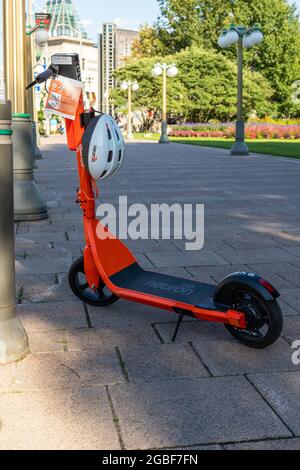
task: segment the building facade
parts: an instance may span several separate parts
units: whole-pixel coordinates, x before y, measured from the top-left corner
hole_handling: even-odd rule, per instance
[[[134,40],[139,37],[139,32],[137,31],[123,29],[117,28],[116,31],[116,68],[122,67],[126,61],[132,54],[132,47]]]
[[[98,44],[94,43],[88,36],[82,24],[72,1],[73,0],[48,0],[44,11],[52,15],[51,26],[49,31],[50,35],[48,43],[44,50],[43,59],[45,63],[49,64],[53,54],[60,53],[77,53],[80,55],[84,93],[85,107],[94,106],[97,110],[100,105],[98,82],[99,84],[98,49]]]
[[[80,21],[80,19],[74,6],[71,0],[47,0],[46,5],[46,12],[51,14],[51,18],[50,35],[55,36],[63,37],[67,36],[76,38],[80,33],[83,39],[87,39],[87,34],[84,29]]]
[[[118,68],[122,66],[131,55],[131,51],[133,42],[139,35],[138,31],[127,30],[118,28],[114,23],[104,23],[102,27],[102,33],[98,36],[99,66],[99,70],[98,74],[99,78],[98,88],[99,86],[100,107],[102,112],[109,113],[113,113],[113,108],[110,101],[110,95],[111,91],[116,85],[114,75],[114,71]]]

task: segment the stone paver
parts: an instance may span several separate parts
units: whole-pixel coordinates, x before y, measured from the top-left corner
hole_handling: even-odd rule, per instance
[[[300,340],[300,316],[293,316],[291,317],[286,317],[284,323],[283,334],[284,336],[290,343],[296,340]]]
[[[183,450],[260,449],[299,449],[300,428],[299,393],[300,383],[298,367],[293,365],[291,343],[300,338],[300,239],[299,192],[300,182],[299,161],[258,156],[231,158],[226,150],[177,145],[161,146],[149,143],[130,145],[121,171],[113,178],[101,183],[101,201],[118,204],[119,195],[127,195],[129,203],[177,203],[201,203],[205,205],[205,246],[200,252],[185,252],[185,240],[160,241],[142,240],[125,242],[146,269],[204,282],[216,283],[233,271],[254,271],[267,279],[283,293],[280,302],[285,318],[283,336],[277,344],[263,351],[250,350],[236,342],[222,325],[185,318],[175,344],[170,342],[177,320],[176,314],[121,300],[107,308],[91,308],[76,299],[68,286],[67,273],[71,262],[81,255],[84,244],[80,209],[74,202],[78,183],[74,154],[65,150],[64,139],[59,137],[45,141],[44,157],[34,175],[49,205],[49,220],[31,223],[19,223],[16,227],[16,252],[18,312],[29,336],[32,354],[21,363],[0,368],[0,449],[119,449],[121,444],[127,449],[146,448]],[[244,190],[251,186],[251,195]]]
[[[79,450],[108,449],[119,450],[120,446],[117,434],[112,419],[108,400],[104,389],[97,387],[74,388],[63,393],[59,390],[49,390],[40,392],[15,394],[1,394],[0,399],[1,432],[0,449],[11,450],[21,450],[25,449],[32,450]]]
[[[32,274],[28,275],[17,275],[16,283],[17,295],[19,301],[26,302],[30,302],[37,297],[44,296],[46,291],[52,289],[55,284],[55,274],[48,274],[38,275]]]
[[[42,292],[32,296],[31,301],[39,303],[52,302],[56,302],[73,301],[77,300],[70,288],[68,281],[68,277],[67,273],[59,273],[55,275],[55,284],[49,287]],[[78,256],[75,256],[74,259],[78,259]],[[78,254],[81,256],[81,253]]]
[[[15,366],[12,376],[10,378],[6,377],[2,385],[2,390],[15,392],[24,391],[34,391],[56,389],[65,389],[90,385],[102,385],[120,383],[125,381],[117,354],[113,348],[111,350],[98,348],[90,350],[80,351],[61,352],[37,354],[32,354],[23,361]]]
[[[229,262],[233,264],[238,263],[241,259],[246,263],[263,263],[268,261],[273,262],[283,262],[288,261],[292,262],[295,258],[292,254],[287,252],[281,248],[252,248],[245,250],[227,250],[222,251],[222,257]]]
[[[144,347],[147,345],[151,345],[152,349],[155,349],[160,343],[159,339],[151,325],[146,326],[137,325],[134,329],[124,324],[123,327],[105,327],[97,329],[81,329],[71,330],[67,332],[67,346],[69,351],[73,351],[104,348],[112,349],[115,347],[120,347],[124,349],[131,348],[135,345],[140,345]]]
[[[16,270],[17,274],[47,274],[59,272],[63,272],[67,271],[72,262],[71,253],[62,257],[56,258],[55,256],[51,257],[44,257],[40,256],[33,259],[28,258],[23,260],[16,260]]]
[[[300,268],[293,263],[273,263],[272,261],[268,263],[260,263],[252,264],[251,262],[246,264],[249,266],[250,270],[258,273],[264,277],[268,277],[270,273],[271,274],[277,274],[284,275],[288,274],[292,276],[294,275],[296,276],[300,274]]]
[[[166,345],[157,345],[154,347],[136,347],[132,346],[122,347],[121,352],[131,381],[146,381],[167,380],[181,378],[206,377],[209,374],[188,345],[176,344],[168,344]]]
[[[300,403],[299,399],[300,379],[300,372],[289,372],[285,373],[281,373],[265,374],[249,376],[250,381],[255,385],[260,392],[270,404],[277,413],[295,434],[296,436],[300,436]]]
[[[129,384],[111,387],[111,392],[126,447],[131,449],[137,446],[141,449],[167,447],[173,447],[177,445],[191,445],[228,442],[236,440],[240,441],[246,439],[261,439],[275,437],[288,437],[292,435],[243,376],[230,378],[217,378],[165,381],[140,384]]]
[[[252,373],[295,370],[300,370],[300,366],[294,366],[291,360],[291,348],[289,343],[281,339],[274,345],[264,350],[254,350],[243,347],[240,343],[235,340],[229,342],[228,338],[215,341],[206,337],[201,337],[198,341],[193,342],[194,347],[213,375],[218,376],[239,375]]]
[[[219,445],[208,445],[206,446],[196,446],[179,448],[179,447],[168,449],[169,450],[181,450],[184,452],[193,451],[191,452],[198,451],[219,451],[223,450],[221,446]]]
[[[278,301],[282,311],[284,317],[285,316],[299,316],[300,312],[300,311],[293,308],[285,302],[282,300],[282,296]]]
[[[246,264],[241,264],[233,265],[228,264],[220,266],[212,266],[190,267],[186,268],[193,276],[197,280],[205,274],[210,276],[216,280],[216,282],[220,282],[222,280],[227,276],[232,273],[237,272],[241,272],[250,271]]]
[[[31,232],[30,234],[24,235],[21,237],[17,236],[16,242],[17,246],[24,243],[25,249],[29,250],[34,249],[39,247],[41,243],[45,243],[46,246],[47,244],[49,249],[51,245],[61,247],[61,243],[67,241],[66,235],[64,231],[57,231],[53,233],[50,230],[45,232]]]
[[[121,325],[127,325],[134,329],[142,325],[150,325],[162,321],[172,321],[176,320],[176,315],[172,313],[133,303],[122,300],[120,300],[116,303],[108,308],[101,309],[89,306],[88,305],[89,318],[90,316],[92,326],[96,328],[107,327],[111,326],[117,328]]]
[[[27,331],[36,330],[44,330],[48,331],[53,330],[61,330],[69,328],[82,328],[88,326],[85,314],[85,310],[82,303],[74,300],[74,301],[38,303],[32,304],[18,305],[18,311],[22,321]]]
[[[300,450],[300,439],[279,439],[277,440],[273,440],[239,444],[230,445],[226,445],[225,448],[227,450],[232,450],[243,451],[247,450],[260,451],[285,451]]]
[[[153,264],[156,268],[163,267],[168,267],[172,266],[177,267],[200,266],[225,265],[229,263],[212,251],[208,250],[207,251],[194,253],[188,252],[181,254],[176,254],[171,256],[166,253],[163,254],[147,252],[146,254],[148,258]]]
[[[298,245],[297,247],[293,246],[294,247],[288,247],[287,246],[286,251],[289,253],[293,255],[294,255],[294,257],[298,258],[299,261],[300,257],[300,248]]]
[[[281,299],[300,314],[300,288],[298,289],[286,289],[282,291],[281,295]]]
[[[295,286],[299,288],[300,286],[300,272],[296,273],[298,272],[283,272],[285,273],[280,273],[281,277],[283,278],[290,283],[290,286]]]
[[[258,235],[256,234],[243,233],[245,234],[238,233],[240,234],[233,234],[227,241],[226,239],[227,248],[230,247],[237,250],[250,249],[256,249],[264,247],[265,248],[278,247],[282,247],[282,242],[272,237],[266,237],[261,234]]]
[[[32,353],[45,353],[64,352],[67,348],[67,335],[66,331],[62,330],[56,331],[58,330],[30,331],[30,329],[27,333],[29,338],[30,348]]]

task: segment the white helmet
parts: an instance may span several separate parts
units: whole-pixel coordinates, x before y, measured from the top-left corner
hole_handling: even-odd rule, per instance
[[[103,115],[95,117],[91,120],[86,129],[83,138],[83,161],[85,166],[94,180],[104,179],[116,173],[120,168],[123,162],[125,146],[123,136],[119,127],[116,123],[112,116],[103,114]]]

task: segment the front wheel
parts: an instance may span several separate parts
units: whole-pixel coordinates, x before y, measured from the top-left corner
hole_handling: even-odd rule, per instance
[[[116,302],[119,298],[109,290],[101,279],[98,286],[96,290],[92,290],[89,286],[87,280],[84,269],[84,258],[82,257],[73,263],[70,269],[68,278],[70,287],[73,292],[77,298],[89,305],[96,307],[105,307],[110,305]]]
[[[225,325],[230,334],[233,336],[243,344],[251,348],[262,349],[274,344],[281,335],[283,326],[283,318],[281,310],[277,301],[265,301],[258,295],[245,291],[237,291],[234,293],[233,304],[233,309],[245,314],[247,326],[245,330],[240,329],[229,325]]]

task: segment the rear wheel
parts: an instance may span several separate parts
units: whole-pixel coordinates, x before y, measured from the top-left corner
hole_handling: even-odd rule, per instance
[[[68,278],[70,287],[73,292],[77,298],[89,305],[97,307],[105,307],[110,305],[116,302],[119,298],[108,289],[105,284],[101,279],[98,286],[96,290],[91,289],[88,284],[84,269],[84,258],[82,257],[73,263],[70,269]]]
[[[247,326],[245,330],[241,330],[230,325],[226,325],[227,330],[238,340],[243,344],[251,348],[262,349],[274,344],[280,336],[283,328],[283,319],[281,310],[277,301],[266,301],[259,296],[249,292],[241,290],[234,292],[233,305],[233,309],[245,314]]]

